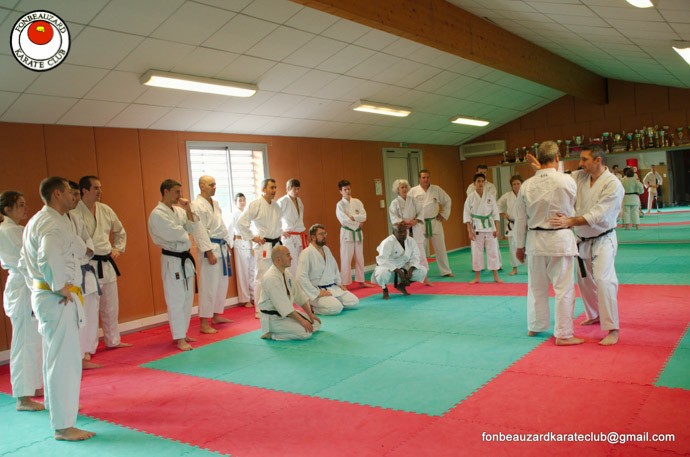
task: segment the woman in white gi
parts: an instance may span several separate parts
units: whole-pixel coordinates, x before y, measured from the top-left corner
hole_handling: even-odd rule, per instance
[[[18,191],[7,191],[0,194],[0,211],[5,219],[0,225],[0,262],[9,274],[4,290],[3,301],[5,312],[12,324],[12,341],[10,351],[10,372],[13,397],[17,398],[16,410],[21,411],[37,411],[45,409],[43,404],[33,401],[30,397],[43,395],[41,336],[38,331],[38,322],[32,315],[30,292],[25,279],[18,269],[24,227],[18,224],[27,218],[27,208],[24,196]]]
[[[253,254],[251,241],[243,239],[237,225],[238,220],[246,208],[246,196],[242,193],[237,193],[234,198],[235,208],[232,212],[232,221],[228,228],[229,233],[234,234],[234,240],[235,276],[237,283],[238,300],[240,305],[250,308],[254,306],[254,279],[256,271],[256,259]]]
[[[625,227],[625,230],[629,230],[632,224],[636,229],[639,229],[640,217],[639,218],[641,203],[639,196],[644,192],[644,186],[636,177],[632,168],[626,168],[624,171],[624,176],[621,182],[623,186],[625,193],[622,204],[623,206],[623,223]]]
[[[464,206],[463,215],[463,221],[466,225],[468,232],[468,236],[471,241],[472,265],[476,277],[469,283],[478,283],[480,279],[480,274],[484,267],[484,250],[486,250],[488,269],[493,271],[494,281],[498,283],[504,282],[498,277],[497,270],[501,267],[497,235],[498,231],[499,215],[494,194],[485,191],[485,176],[481,173],[476,173],[473,179],[475,190],[468,196]]]
[[[517,248],[513,234],[513,228],[515,221],[514,206],[521,185],[523,180],[519,174],[510,177],[511,191],[504,193],[497,202],[498,209],[501,215],[506,221],[506,226],[505,235],[509,242],[510,262],[512,269],[509,275],[514,275],[518,273],[518,266],[523,264],[517,258],[515,254]]]
[[[398,196],[391,201],[389,208],[389,215],[392,225],[401,223],[409,229],[409,234],[417,244],[421,263],[428,270],[428,264],[425,247],[426,243],[425,230],[422,226],[423,221],[419,221],[416,217],[418,213],[414,198],[408,198],[408,193],[410,189],[409,181],[403,179],[398,179],[393,182],[392,191]],[[430,286],[427,277],[424,277],[424,284]]]

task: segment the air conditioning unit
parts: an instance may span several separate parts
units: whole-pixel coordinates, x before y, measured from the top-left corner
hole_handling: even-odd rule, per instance
[[[506,149],[506,140],[495,140],[494,141],[490,141],[468,144],[464,144],[459,147],[460,153],[460,159],[463,160],[470,158],[502,154]]]

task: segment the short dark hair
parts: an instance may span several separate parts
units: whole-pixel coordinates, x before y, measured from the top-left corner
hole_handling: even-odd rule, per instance
[[[340,191],[343,187],[344,187],[352,185],[351,184],[349,180],[343,179],[338,182],[338,187]]]
[[[21,192],[17,191],[10,190],[0,193],[0,213],[6,216],[5,209],[6,207],[13,208],[17,203],[20,197],[24,196]]]
[[[524,182],[523,178],[519,175],[521,174],[516,174],[512,176],[511,175],[510,182],[511,186],[513,182],[517,180],[517,181]]]
[[[262,190],[267,188],[268,183],[271,182],[275,183],[275,179],[270,177],[262,180],[261,187]]]
[[[480,170],[478,169],[483,169],[488,170],[488,166],[487,165],[482,163],[483,164],[478,164],[476,167],[476,171]]]
[[[300,181],[296,178],[292,178],[288,180],[286,184],[286,189],[289,190],[296,187],[298,188],[301,187]]]
[[[628,167],[629,168],[625,168],[624,173],[625,176],[628,177],[634,177],[634,171],[632,168]]]
[[[68,181],[70,188],[70,189],[74,190],[78,190],[79,188],[79,186],[77,182],[70,180]]]
[[[482,178],[485,180],[486,180],[486,177],[484,173],[476,173],[473,178],[473,183],[477,181],[477,179]]]
[[[79,189],[81,194],[83,195],[85,189],[87,191],[91,189],[91,181],[94,180],[99,180],[98,176],[88,175],[80,178],[79,183]]]
[[[325,231],[325,227],[323,225],[316,223],[318,224],[313,224],[309,229],[309,234],[310,238],[313,236],[315,236],[319,228],[320,229],[324,229]]]
[[[418,177],[421,177],[421,174],[424,173],[431,174],[429,170],[427,169],[421,169],[418,173]]]
[[[53,177],[48,177],[42,180],[39,186],[39,192],[44,203],[47,204],[52,200],[53,193],[57,190],[64,190],[69,184],[68,180],[62,177],[56,176],[51,176]]]
[[[581,150],[584,151],[589,151],[591,155],[593,160],[596,160],[600,156],[602,165],[606,165],[607,159],[605,151],[602,145],[597,143],[594,143],[583,146]]]
[[[172,179],[166,179],[161,183],[160,188],[160,192],[162,196],[164,195],[164,191],[166,190],[170,190],[176,186],[181,186],[181,183],[178,182]]]
[[[240,198],[244,197],[246,200],[246,198],[245,194],[239,192],[235,194],[234,199],[235,202]]]

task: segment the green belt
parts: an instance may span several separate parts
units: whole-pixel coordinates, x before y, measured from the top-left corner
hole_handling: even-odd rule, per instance
[[[342,229],[344,229],[353,233],[353,241],[357,241],[362,242],[362,229],[360,228],[356,228],[358,229],[354,230],[348,227],[342,226]],[[359,235],[359,240],[355,239],[357,238],[357,235]]]
[[[433,232],[432,221],[436,218],[426,218],[424,219],[425,225],[425,237],[427,238],[431,238],[433,234]]]
[[[482,229],[485,228],[490,228],[491,226],[491,215],[482,216],[482,215],[471,214],[472,219],[477,219],[481,221],[482,225]]]

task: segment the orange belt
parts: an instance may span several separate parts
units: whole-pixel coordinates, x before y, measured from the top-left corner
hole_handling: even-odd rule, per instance
[[[302,247],[304,249],[306,249],[309,245],[309,241],[308,236],[306,231],[302,232],[287,232],[287,234],[292,235],[299,235],[301,239]]]

